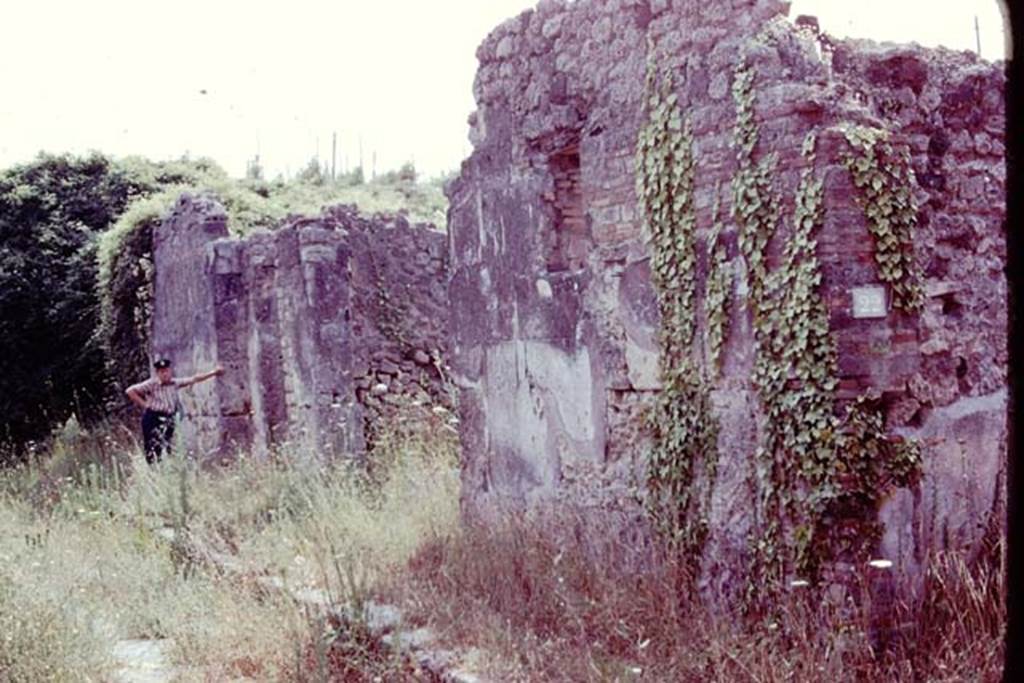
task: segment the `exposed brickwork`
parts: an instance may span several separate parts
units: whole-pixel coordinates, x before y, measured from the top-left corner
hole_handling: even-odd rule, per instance
[[[276,230],[238,239],[227,239],[224,212],[213,200],[184,195],[157,231],[155,264],[157,276],[153,343],[160,354],[170,356],[183,374],[219,363],[228,371],[218,382],[189,396],[188,417],[183,426],[186,447],[203,457],[232,456],[239,448],[260,457],[281,448],[303,449],[325,457],[340,454],[360,455],[381,421],[390,419],[403,400],[452,406],[446,388],[444,361],[448,336],[445,235],[427,226],[410,226],[402,217],[363,218],[353,207],[333,206],[317,217],[294,217]]]
[[[548,254],[546,261],[548,271],[579,270],[585,266],[587,253],[589,246],[587,238],[588,229],[582,193],[579,149],[578,144],[552,154],[549,158],[550,171],[554,179],[554,194],[552,198],[554,213],[554,228],[549,234]]]
[[[754,155],[779,154],[775,185],[783,200],[778,246],[785,239],[803,159],[800,144],[810,131],[818,134],[816,175],[824,180],[826,219],[818,240],[822,288],[839,350],[840,399],[877,391],[887,405],[890,429],[926,440],[925,476],[918,490],[898,492],[880,512],[887,532],[880,551],[912,571],[931,547],[975,544],[980,523],[999,503],[1004,454],[1005,286],[1003,275],[1002,69],[967,54],[833,39],[818,34],[811,21],[799,29],[780,19],[788,4],[777,0],[593,0],[570,3],[551,0],[502,24],[481,44],[470,135],[475,149],[450,187],[454,368],[461,392],[466,510],[474,513],[546,499],[557,493],[567,467],[582,461],[628,477],[643,463],[645,446],[637,418],[658,387],[655,333],[658,319],[634,188],[634,158],[649,37],[674,72],[680,104],[693,123],[699,253],[709,226],[716,187],[726,217],[732,204],[729,187],[737,166],[730,136],[736,113],[730,90],[737,57],[745,48],[754,71],[759,145]],[[927,303],[919,315],[892,309],[883,318],[853,318],[851,288],[880,285],[871,239],[842,155],[851,151],[840,127],[850,123],[886,128],[895,144],[910,146],[922,209],[916,249],[926,276]],[[750,382],[754,353],[746,284],[740,277],[714,401],[721,423],[722,468],[713,498],[712,533],[705,561],[706,581],[716,587],[736,583],[734,558],[744,554],[751,521],[751,457],[759,439],[760,404]],[[586,253],[557,261],[573,267],[551,268],[553,254],[566,244],[586,244]],[[724,231],[731,267],[742,274],[734,225]],[[573,243],[576,205],[582,205],[585,239]],[[701,289],[707,267],[702,258],[696,275]],[[965,443],[975,464],[962,460]]]

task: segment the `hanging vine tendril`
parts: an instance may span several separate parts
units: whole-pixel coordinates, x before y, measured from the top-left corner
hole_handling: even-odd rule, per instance
[[[713,415],[708,384],[694,359],[696,320],[696,244],[693,194],[694,168],[691,127],[681,111],[670,73],[659,69],[653,46],[649,51],[646,85],[646,122],[639,133],[636,154],[636,188],[650,241],[652,278],[657,295],[661,321],[658,336],[661,351],[659,366],[662,389],[645,422],[654,442],[648,465],[646,506],[655,527],[672,552],[686,559],[693,577],[707,535],[710,496],[717,469],[717,422]]]

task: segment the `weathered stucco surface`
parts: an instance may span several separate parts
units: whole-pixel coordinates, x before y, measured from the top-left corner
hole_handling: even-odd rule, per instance
[[[642,469],[647,447],[639,416],[659,389],[656,334],[659,318],[634,185],[634,160],[649,38],[673,70],[680,104],[693,123],[696,169],[695,202],[698,234],[709,230],[716,186],[727,217],[736,162],[731,140],[735,111],[730,89],[738,56],[745,46],[755,73],[755,117],[761,132],[756,155],[779,153],[775,185],[783,198],[782,234],[786,233],[803,158],[800,146],[808,132],[818,133],[816,175],[824,180],[826,218],[817,240],[825,299],[838,348],[841,402],[868,392],[881,396],[889,432],[920,437],[925,445],[923,481],[914,489],[894,493],[879,512],[887,528],[879,551],[913,572],[930,550],[953,546],[976,547],[1001,498],[1005,437],[1006,297],[1004,276],[1003,69],[965,53],[830,39],[810,25],[795,26],[782,19],[788,4],[774,0],[591,0],[572,3],[548,0],[496,28],[477,50],[480,66],[474,88],[478,108],[469,120],[474,151],[449,187],[453,374],[460,389],[465,508],[470,515],[533,504],[561,494],[575,464],[585,463],[623,483]],[[842,155],[851,150],[839,127],[846,122],[882,127],[911,152],[920,212],[916,246],[928,294],[923,312],[911,316],[892,309],[879,319],[853,318],[851,287],[880,284],[871,237]],[[750,380],[754,349],[745,281],[738,276],[723,367],[712,396],[720,422],[721,469],[712,498],[711,535],[705,553],[705,582],[724,587],[733,582],[752,522],[752,457],[759,439],[760,404]],[[733,225],[724,234],[734,272],[743,274]],[[706,277],[707,264],[700,260],[698,281]]]
[[[281,448],[327,456],[362,454],[377,427],[391,418],[403,400],[452,406],[446,388],[444,361],[448,332],[445,235],[425,225],[411,226],[401,217],[368,219],[347,206],[331,207],[320,216],[290,218],[278,229],[238,239],[227,237],[225,212],[212,198],[184,195],[156,232],[155,260],[154,353],[170,357],[180,375],[222,364],[227,372],[217,382],[198,385],[185,396],[188,419],[183,422],[183,444],[202,458],[233,456],[239,449],[261,458]]]
[[[182,375],[212,367],[218,362],[216,325],[213,317],[214,303],[213,281],[204,276],[207,244],[214,240],[227,236],[226,214],[222,206],[206,197],[186,196],[181,197],[170,214],[154,233],[154,260],[161,265],[154,272],[154,297],[156,302],[152,320],[153,356],[170,358],[175,363],[175,373]],[[211,452],[219,447],[220,390],[223,384],[204,383],[191,388],[188,394],[190,419],[181,427],[182,439],[203,452]]]

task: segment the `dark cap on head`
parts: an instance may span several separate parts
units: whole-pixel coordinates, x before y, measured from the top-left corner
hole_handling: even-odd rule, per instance
[[[155,361],[153,365],[155,369],[160,369],[169,368],[171,365],[171,360],[164,358],[160,358]]]

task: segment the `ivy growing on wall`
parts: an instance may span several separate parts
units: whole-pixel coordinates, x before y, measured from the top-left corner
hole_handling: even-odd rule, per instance
[[[636,188],[650,238],[652,279],[658,299],[661,322],[658,334],[661,350],[659,370],[663,388],[645,423],[654,440],[648,467],[646,504],[656,529],[671,549],[695,568],[707,534],[710,497],[717,466],[717,422],[713,416],[708,385],[693,357],[696,322],[696,247],[693,197],[694,171],[691,128],[680,109],[671,73],[658,68],[655,51],[650,48],[646,81],[646,122],[639,132],[636,155]],[[703,487],[697,482],[703,471]]]
[[[892,489],[915,485],[920,480],[922,463],[920,442],[887,435],[884,428],[884,418],[877,399],[862,396],[847,407],[837,435],[834,485],[827,499],[822,500],[822,517],[815,545],[822,550],[809,560],[813,563],[840,557],[862,559],[873,552],[881,536],[882,528],[877,519],[877,507]],[[831,520],[856,520],[857,524],[838,525],[830,524]]]
[[[911,191],[912,177],[908,150],[904,147],[898,148],[891,143],[885,130],[863,126],[846,125],[842,130],[853,151],[841,156],[859,193],[856,198],[864,211],[869,231],[873,238],[875,247],[875,257],[880,279],[889,286],[893,306],[907,312],[919,311],[923,301],[920,273],[914,255],[914,233],[917,221],[917,208]]]
[[[768,248],[777,230],[779,201],[772,182],[776,158],[771,155],[754,162],[758,133],[754,117],[753,72],[743,60],[736,68],[733,93],[737,113],[734,136],[738,168],[733,180],[733,215],[739,231],[739,244],[746,263],[756,354],[752,382],[757,390],[764,415],[755,462],[757,502],[747,597],[749,606],[765,603],[783,584],[788,571],[814,582],[823,563],[843,552],[865,552],[877,536],[874,513],[887,488],[911,481],[920,464],[918,445],[885,436],[882,414],[865,399],[857,402],[842,421],[836,416],[837,356],[826,304],[820,294],[821,272],[814,235],[823,223],[823,184],[814,176],[815,138],[810,134],[802,147],[805,165],[796,193],[792,226],[778,267],[768,268]],[[863,521],[853,532],[860,545],[840,541],[838,519]],[[910,188],[892,188],[892,196],[907,197]],[[891,178],[908,178],[893,172]]]
[[[785,243],[768,257],[781,221],[780,198],[774,186],[777,158],[773,153],[755,159],[759,135],[754,113],[754,72],[744,59],[736,68],[732,92],[737,113],[733,141],[738,166],[731,184],[732,214],[745,272],[756,356],[751,380],[759,396],[763,417],[755,460],[755,522],[750,540],[749,607],[765,604],[792,574],[815,582],[824,563],[841,556],[854,560],[872,550],[878,538],[877,507],[888,490],[913,483],[920,469],[919,445],[886,435],[880,406],[866,397],[855,401],[840,419],[837,409],[837,353],[826,303],[820,292],[822,278],[815,235],[824,223],[824,184],[815,176],[816,139],[809,134],[802,149],[804,162]],[[645,422],[654,440],[648,465],[646,505],[656,528],[694,573],[708,532],[708,511],[717,468],[718,423],[711,406],[709,381],[696,357],[697,248],[694,198],[695,165],[690,124],[681,111],[670,72],[659,68],[651,47],[646,79],[645,122],[639,133],[636,152],[636,188],[650,240],[652,279],[658,299],[661,391]],[[884,279],[892,288],[894,304],[911,311],[920,302],[920,288],[912,254],[914,215],[908,162],[880,133],[851,128],[846,137],[860,154],[845,159],[863,198]],[[704,300],[706,367],[716,372],[727,336],[732,282],[722,231],[716,187],[711,229],[705,244],[708,268]]]
[[[765,288],[768,284],[767,248],[776,231],[778,212],[777,202],[772,183],[776,160],[771,154],[756,162],[754,156],[759,133],[754,117],[753,70],[742,60],[735,69],[732,90],[736,111],[732,145],[736,151],[737,170],[732,180],[732,216],[737,226],[739,247],[745,263],[749,295],[748,305],[752,314],[756,361],[754,382],[767,412],[772,413],[771,402],[779,390],[784,388],[788,373],[778,360],[770,325],[771,300]],[[776,586],[785,571],[783,552],[783,503],[779,484],[785,484],[785,465],[775,447],[780,437],[771,432],[771,425],[766,425],[767,434],[755,453],[756,491],[754,536],[750,538],[751,560],[749,587],[752,593],[757,585]]]
[[[728,336],[733,274],[727,259],[726,247],[721,238],[723,227],[719,217],[720,208],[719,189],[716,185],[712,214],[712,227],[707,238],[707,251],[708,271],[705,295],[705,341],[708,352],[708,366],[712,372],[717,373],[721,359],[722,349]]]
[[[98,253],[98,285],[101,307],[101,332],[107,356],[108,371],[120,387],[128,386],[149,373],[150,332],[154,291],[153,234],[167,207],[175,198],[164,192],[135,201],[110,229],[100,237]]]
[[[761,317],[760,303],[764,300],[764,286],[767,275],[766,249],[776,230],[778,214],[778,203],[772,188],[772,181],[777,163],[777,156],[772,152],[755,163],[753,153],[758,141],[759,132],[754,120],[753,70],[742,61],[735,71],[732,93],[736,107],[736,119],[733,135],[733,141],[738,167],[732,182],[732,216],[737,225],[739,249],[746,263],[750,303],[755,322]]]
[[[761,331],[765,339],[764,352],[759,355],[754,377],[766,414],[765,437],[762,446],[772,455],[775,472],[771,485],[777,488],[784,518],[793,526],[794,566],[799,574],[813,577],[815,562],[822,555],[813,538],[831,488],[831,477],[835,470],[835,391],[837,387],[837,356],[835,342],[830,332],[828,309],[818,290],[821,283],[821,269],[816,253],[817,245],[814,235],[823,224],[823,184],[813,175],[815,138],[810,134],[805,141],[803,151],[806,164],[797,189],[791,231],[780,266],[769,277]]]

